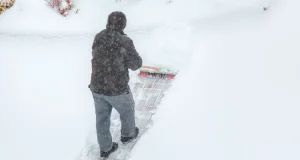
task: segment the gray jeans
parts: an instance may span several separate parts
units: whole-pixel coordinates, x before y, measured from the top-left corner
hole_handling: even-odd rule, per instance
[[[112,137],[110,131],[110,120],[111,116],[112,108],[115,108],[120,115],[121,125],[121,136],[125,137],[129,137],[134,135],[136,125],[135,124],[135,109],[134,111],[135,104],[133,98],[132,92],[130,90],[120,95],[114,96],[107,96],[94,93],[93,94],[94,101],[95,105],[96,121],[97,135],[98,143],[100,147],[100,150],[105,152],[109,151],[112,147]]]

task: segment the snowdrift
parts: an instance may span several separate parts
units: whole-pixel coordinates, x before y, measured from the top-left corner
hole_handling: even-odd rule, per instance
[[[94,0],[78,1],[74,7],[80,9],[79,13],[70,12],[68,17],[63,17],[41,0],[28,0],[26,1],[16,1],[15,5],[0,16],[0,110],[0,151],[0,159],[48,160],[75,160],[84,145],[89,130],[93,125],[94,118],[92,98],[88,89],[90,70],[91,46],[94,34],[104,28],[107,16],[111,11],[120,10],[126,13],[129,20],[128,27],[125,31],[132,38],[146,65],[162,65],[180,70],[172,88],[168,92],[155,117],[155,125],[139,142],[132,153],[132,160],[163,159],[250,160],[265,160],[300,159],[299,151],[300,147],[300,130],[298,126],[299,118],[299,72],[299,23],[297,19],[299,2],[295,0],[278,1],[258,0],[175,0],[171,3],[159,0],[123,1],[119,2],[103,0]],[[266,11],[262,10],[266,6],[270,8]]]
[[[300,70],[299,55],[300,47],[296,44],[300,37],[299,26],[299,21],[295,21],[299,12],[295,6],[300,3],[296,1],[279,2],[266,13],[249,12],[241,11],[236,14],[225,15],[218,18],[206,20],[205,24],[199,23],[199,29],[195,36],[202,37],[194,43],[193,57],[188,68],[179,74],[172,90],[158,111],[153,129],[149,131],[148,135],[143,137],[133,153],[131,160],[173,159],[238,160],[264,160],[268,159],[277,160],[289,159],[294,160],[300,159],[299,151],[300,147],[300,129],[298,124],[299,120],[300,93],[299,76]]]

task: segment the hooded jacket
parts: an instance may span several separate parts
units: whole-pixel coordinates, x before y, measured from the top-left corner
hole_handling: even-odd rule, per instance
[[[113,96],[123,94],[129,90],[128,82],[129,82],[128,68],[134,71],[138,69],[142,66],[142,60],[135,48],[132,40],[123,33],[123,29],[125,28],[126,24],[126,18],[124,14],[118,14],[119,12],[113,12],[110,16],[109,14],[108,23],[106,29],[102,31],[95,36],[94,42],[92,48],[92,70],[91,81],[89,86],[91,91],[95,93],[104,95],[109,96]]]

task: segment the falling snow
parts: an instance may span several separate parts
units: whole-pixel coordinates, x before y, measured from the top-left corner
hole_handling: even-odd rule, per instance
[[[300,141],[299,114],[300,98],[299,49],[299,1],[295,0],[176,0],[171,1],[145,0],[123,0],[119,2],[112,0],[93,0],[77,1],[76,6],[81,11],[77,14],[71,11],[68,18],[60,16],[43,0],[18,0],[12,8],[0,14],[0,106],[1,110],[0,115],[0,160],[74,160],[78,157],[86,145],[95,143],[96,139],[89,137],[93,129],[95,120],[93,99],[89,88],[91,73],[92,45],[96,34],[106,28],[107,15],[113,11],[120,10],[126,14],[129,23],[124,31],[132,40],[136,49],[143,60],[143,65],[152,65],[179,70],[178,74],[159,105],[153,118],[153,124],[137,143],[129,156],[131,160],[201,159],[214,160],[299,160]],[[129,71],[130,85],[138,83],[137,72]]]

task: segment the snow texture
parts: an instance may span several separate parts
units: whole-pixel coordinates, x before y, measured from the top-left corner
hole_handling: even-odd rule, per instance
[[[216,160],[300,160],[300,138],[299,118],[300,108],[300,81],[299,46],[300,35],[299,8],[300,2],[296,0],[173,0],[172,4],[165,0],[124,0],[119,2],[106,0],[94,0],[78,1],[76,8],[80,9],[77,15],[73,9],[67,18],[55,13],[44,1],[38,0],[19,1],[13,7],[0,16],[0,140],[0,159],[9,160],[49,160],[75,160],[85,145],[95,121],[93,99],[87,87],[89,83],[91,68],[91,47],[94,35],[105,27],[108,14],[116,10],[122,11],[127,15],[128,25],[125,31],[133,40],[138,51],[143,59],[145,65],[157,65],[180,70],[153,118],[153,125],[138,142],[131,153],[131,160],[199,159]],[[132,82],[136,81],[135,74],[131,73]]]

